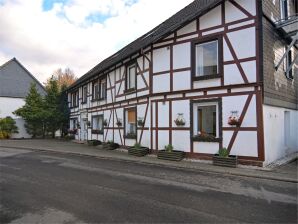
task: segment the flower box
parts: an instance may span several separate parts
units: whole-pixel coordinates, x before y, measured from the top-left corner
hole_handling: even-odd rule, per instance
[[[134,147],[130,147],[128,150],[128,154],[131,155],[140,157],[149,154],[149,148],[145,147],[138,147],[132,146]]]
[[[220,166],[236,168],[238,163],[238,159],[237,156],[235,156],[229,155],[228,157],[224,157],[220,156],[217,154],[216,153],[213,157],[213,165]]]
[[[157,154],[157,158],[160,159],[174,161],[181,161],[185,156],[185,152],[181,151],[174,151],[176,150],[169,151],[163,150],[159,150]]]

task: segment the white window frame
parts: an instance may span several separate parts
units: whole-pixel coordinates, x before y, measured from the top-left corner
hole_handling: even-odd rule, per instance
[[[103,114],[99,115],[96,115],[92,116],[92,130],[104,131],[103,130],[103,126],[104,118]],[[100,123],[100,117],[101,119],[101,126]]]

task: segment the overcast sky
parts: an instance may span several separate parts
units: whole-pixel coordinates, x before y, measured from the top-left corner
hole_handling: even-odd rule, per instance
[[[32,73],[43,83],[52,73],[55,69],[68,67],[72,69],[79,78],[101,61],[151,29],[193,1],[191,0],[0,0],[0,65],[15,57]]]

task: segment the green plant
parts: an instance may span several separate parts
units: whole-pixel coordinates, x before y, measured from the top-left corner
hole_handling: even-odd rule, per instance
[[[218,154],[220,157],[224,157],[224,158],[229,156],[229,150],[228,152],[227,148],[221,148],[220,150],[219,148]]]
[[[137,143],[135,143],[134,146],[134,148],[139,149],[141,148],[141,144]]]
[[[18,133],[18,128],[14,119],[8,116],[8,117],[0,119],[0,128],[1,136],[0,138],[8,138],[14,133]]]
[[[165,146],[165,150],[168,152],[172,152],[174,148],[171,144],[169,144]]]

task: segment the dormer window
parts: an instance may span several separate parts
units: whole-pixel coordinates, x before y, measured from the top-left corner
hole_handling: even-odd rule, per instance
[[[136,64],[135,63],[128,65],[126,68],[126,90],[130,91],[131,90],[135,90],[136,88],[136,77],[137,75]]]

